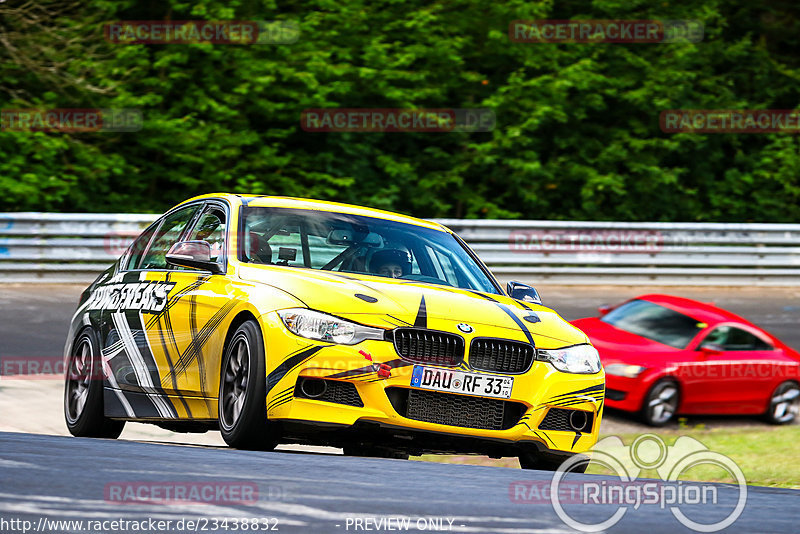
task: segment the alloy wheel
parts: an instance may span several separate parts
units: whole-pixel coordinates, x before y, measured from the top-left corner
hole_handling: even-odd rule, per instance
[[[75,348],[69,361],[66,392],[67,410],[67,416],[71,422],[76,422],[83,412],[88,397],[90,384],[92,379],[93,357],[92,345],[90,340],[87,336],[83,336]]]
[[[800,411],[800,387],[793,383],[787,382],[779,386],[773,394],[770,404],[770,412],[773,420],[778,423],[787,423],[793,421],[797,416]]]
[[[671,419],[677,410],[678,398],[678,393],[677,386],[671,383],[665,383],[656,386],[649,397],[647,409],[648,411],[648,418],[653,425],[663,425]]]

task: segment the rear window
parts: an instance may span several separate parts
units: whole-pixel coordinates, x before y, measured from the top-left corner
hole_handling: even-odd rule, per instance
[[[601,320],[620,329],[664,344],[679,349],[685,349],[689,342],[707,325],[686,315],[648,301],[640,300],[634,300],[620,306],[601,318]]]

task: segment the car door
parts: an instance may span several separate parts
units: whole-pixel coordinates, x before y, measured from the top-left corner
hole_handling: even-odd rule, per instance
[[[104,397],[106,414],[111,416],[168,419],[177,417],[178,413],[167,397],[168,392],[161,380],[169,362],[163,360],[146,333],[148,325],[164,314],[176,284],[163,276],[169,271],[161,251],[182,236],[201,208],[199,203],[176,209],[163,216],[137,239],[120,262],[120,268],[115,275],[101,284],[97,305],[101,310],[101,345],[108,389]]]
[[[763,403],[773,380],[776,349],[767,341],[755,333],[733,324],[715,326],[697,346],[696,354],[697,368],[704,371],[698,382],[699,390],[695,398],[708,412],[725,413],[757,413],[763,410]]]
[[[162,313],[152,316],[145,326],[152,350],[161,366],[161,378],[164,391],[169,394],[180,416],[205,419],[216,418],[216,404],[222,353],[226,332],[220,327],[238,302],[233,298],[231,285],[225,275],[181,267],[167,266],[166,270],[151,273],[151,279],[175,285]],[[181,240],[204,240],[211,246],[211,259],[219,262],[225,271],[229,233],[230,209],[222,202],[206,202],[191,223]],[[174,242],[165,242],[152,252],[160,259]]]

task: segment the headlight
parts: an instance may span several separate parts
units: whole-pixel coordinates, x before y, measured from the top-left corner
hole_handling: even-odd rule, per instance
[[[635,378],[647,368],[647,367],[617,363],[615,364],[611,364],[605,367],[606,374],[631,378]]]
[[[277,311],[287,329],[296,335],[310,339],[348,345],[356,344],[367,339],[384,340],[384,330],[377,328],[369,327],[355,323],[330,315],[307,309],[286,309],[286,310]]]
[[[557,349],[537,349],[537,359],[541,361],[546,361],[550,363],[558,370],[563,372],[579,374],[593,374],[599,372],[601,368],[600,358],[596,349],[588,344],[583,344]]]

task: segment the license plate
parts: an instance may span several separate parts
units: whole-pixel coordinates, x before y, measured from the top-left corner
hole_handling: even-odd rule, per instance
[[[410,386],[432,390],[500,398],[510,398],[513,384],[513,377],[504,377],[437,368],[433,368],[415,365],[412,375]]]

